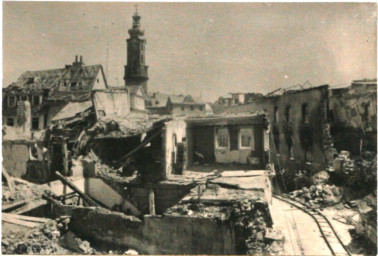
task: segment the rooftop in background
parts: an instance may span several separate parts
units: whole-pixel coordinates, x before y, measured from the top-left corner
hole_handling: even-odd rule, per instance
[[[94,88],[97,78],[97,84],[99,81],[98,76],[101,72],[106,88],[107,85],[102,66],[100,65],[95,65],[85,66],[81,55],[79,61],[76,55],[75,61],[70,65],[65,65],[65,67],[60,69],[56,69],[36,71],[26,71],[19,77],[17,81],[4,88],[5,91],[38,91],[45,90],[49,91],[48,100],[55,101],[71,101],[69,100],[83,101],[88,100],[91,96],[87,93]]]

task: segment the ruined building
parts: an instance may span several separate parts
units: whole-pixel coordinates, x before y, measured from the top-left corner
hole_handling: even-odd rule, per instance
[[[3,123],[7,126],[15,126],[17,117],[17,103],[21,101],[26,101],[30,102],[32,115],[31,124],[31,130],[34,131],[45,129],[63,108],[72,103],[77,102],[83,102],[90,101],[90,94],[93,89],[104,89],[108,87],[104,73],[101,65],[96,65],[86,66],[83,61],[81,55],[79,60],[77,55],[72,65],[66,65],[64,68],[39,71],[27,71],[22,74],[16,82],[3,89]]]
[[[210,106],[204,102],[200,99],[195,98],[190,95],[184,95],[182,94],[178,95],[168,94],[156,92],[149,95],[150,101],[147,107],[151,114],[168,115],[196,115],[207,114],[212,113]]]
[[[271,145],[272,159],[279,169],[293,170],[297,171],[301,170],[316,171],[333,169],[333,161],[337,152],[347,150],[355,155],[364,150],[376,151],[376,80],[355,80],[350,86],[341,88],[334,88],[324,85],[314,87],[308,84],[304,86],[297,86],[285,89],[278,89],[248,104],[229,107],[223,110],[224,114],[264,111],[268,113],[272,131]]]

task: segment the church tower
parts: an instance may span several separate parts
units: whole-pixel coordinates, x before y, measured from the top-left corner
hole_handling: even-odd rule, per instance
[[[143,38],[144,32],[141,28],[140,23],[141,16],[139,16],[137,9],[135,13],[132,17],[133,25],[132,23],[132,28],[128,30],[130,37],[127,41],[127,64],[125,67],[125,73],[124,78],[126,86],[142,86],[147,94],[148,68],[148,67],[145,63],[145,50],[146,40]]]

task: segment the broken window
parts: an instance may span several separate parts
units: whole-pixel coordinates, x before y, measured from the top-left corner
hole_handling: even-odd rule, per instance
[[[304,104],[302,104],[302,120],[303,124],[308,124],[309,122],[308,104],[306,103]]]
[[[16,100],[15,96],[9,96],[8,99],[8,106],[10,107],[14,107],[15,106]]]
[[[307,163],[311,163],[312,159],[312,155],[311,148],[306,148],[304,154],[305,152],[305,162]]]
[[[229,133],[227,128],[221,127],[223,128],[216,128],[216,133],[215,131],[216,139],[216,148],[228,148],[229,142]]]
[[[274,141],[277,155],[278,154],[280,154],[280,143],[279,132],[277,128],[276,127],[273,131]]]
[[[273,115],[274,119],[274,122],[277,122],[278,120],[278,107],[276,106],[274,106],[274,117]]]
[[[286,109],[285,113],[286,121],[287,122],[291,122],[291,106],[287,106]]]
[[[240,148],[241,149],[254,149],[253,131],[253,129],[251,128],[240,128],[239,134]]]
[[[288,146],[288,152],[289,158],[290,160],[294,160],[294,152],[292,143],[289,143]]]
[[[7,125],[10,126],[14,126],[14,118],[7,118]]]
[[[33,117],[32,120],[32,129],[34,130],[38,130],[39,128],[39,118],[37,117]]]
[[[35,105],[39,105],[40,103],[40,99],[38,95],[33,95],[32,98],[32,104]]]
[[[364,112],[362,116],[363,124],[363,125],[365,128],[369,127],[369,104],[367,103],[362,105],[364,110]]]

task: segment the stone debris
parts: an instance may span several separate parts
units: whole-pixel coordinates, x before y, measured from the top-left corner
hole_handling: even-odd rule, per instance
[[[14,188],[15,191],[13,192],[10,191],[7,186],[3,184],[2,189],[3,187],[2,200],[2,204],[5,204],[10,202],[26,200],[29,201],[37,200],[41,199],[42,195],[46,190],[50,190],[50,188],[45,184],[42,185],[30,183],[30,182],[17,178],[12,177],[12,179],[15,185]]]
[[[244,246],[246,254],[250,255],[261,254],[277,255],[283,252],[283,235],[279,235],[281,231],[277,231],[272,228],[269,228],[270,221],[268,218],[268,214],[262,204],[258,202],[250,200],[245,200],[237,202],[233,206],[233,216],[235,219],[235,224],[237,235],[245,238],[244,242],[239,245],[242,249]]]
[[[334,205],[340,202],[342,197],[342,189],[334,185],[314,185],[307,188],[302,188],[304,189],[294,191],[289,193],[289,197],[300,201],[308,204],[312,207],[318,207],[325,206]]]

